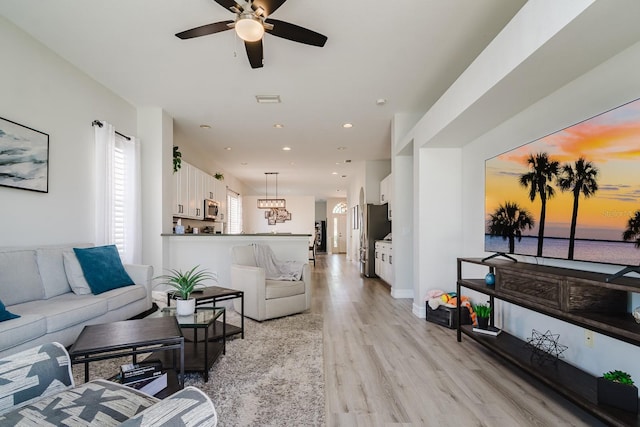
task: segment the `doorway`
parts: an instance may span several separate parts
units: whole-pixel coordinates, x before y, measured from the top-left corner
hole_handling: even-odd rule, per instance
[[[346,237],[347,207],[345,202],[339,202],[333,208],[331,217],[332,225],[331,247],[330,249],[331,253],[346,253]]]

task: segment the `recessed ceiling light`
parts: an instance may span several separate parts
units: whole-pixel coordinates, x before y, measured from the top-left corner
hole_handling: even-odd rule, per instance
[[[336,172],[332,172],[332,175],[336,175],[339,173]]]
[[[206,124],[202,124],[201,123],[200,128],[205,129],[210,129],[211,127],[210,125]]]
[[[273,127],[279,129],[284,128],[284,125],[279,123],[277,123],[273,125]]]
[[[341,146],[342,147],[337,147],[337,150],[342,151],[347,149],[347,147]]]
[[[334,164],[338,165],[341,165],[341,162],[337,162]]]
[[[281,100],[279,95],[256,95],[256,99],[258,103],[264,104],[268,104],[281,103]]]
[[[383,98],[380,98],[376,100],[376,104],[379,106],[385,105],[387,101],[387,100]]]
[[[230,147],[225,147],[225,150],[229,151],[233,149]]]
[[[240,164],[244,166],[247,165],[249,164],[246,162],[243,162]]]
[[[346,175],[341,175],[342,178],[346,178],[348,176]]]
[[[354,127],[353,126],[353,124],[351,123],[345,123],[341,126],[346,129]]]
[[[290,151],[293,149],[290,147],[286,146],[281,148],[283,149],[281,150],[286,151]]]

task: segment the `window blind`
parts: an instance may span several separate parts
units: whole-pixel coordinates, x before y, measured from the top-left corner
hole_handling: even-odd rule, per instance
[[[127,188],[126,175],[126,160],[123,147],[124,138],[116,134],[113,156],[113,194],[112,217],[113,230],[112,233],[113,244],[115,244],[121,256],[125,253],[126,234],[125,227],[126,222],[125,215],[125,189]]]
[[[242,231],[242,209],[241,196],[234,191],[227,189],[227,219],[228,217],[227,233],[232,234],[240,234]]]

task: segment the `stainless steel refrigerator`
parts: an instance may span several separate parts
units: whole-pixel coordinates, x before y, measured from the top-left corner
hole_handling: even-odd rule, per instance
[[[360,244],[360,273],[367,277],[377,277],[375,273],[375,240],[382,240],[385,236],[391,232],[391,223],[388,219],[387,212],[387,205],[381,205],[367,204],[361,211]]]

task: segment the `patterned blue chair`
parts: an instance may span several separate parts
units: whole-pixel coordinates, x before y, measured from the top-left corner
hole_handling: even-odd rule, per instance
[[[78,386],[74,386],[69,355],[60,343],[49,343],[0,359],[0,425],[76,426],[217,426],[217,415],[213,404],[206,394],[194,387],[187,387],[162,401],[132,388],[101,379],[91,381]]]

